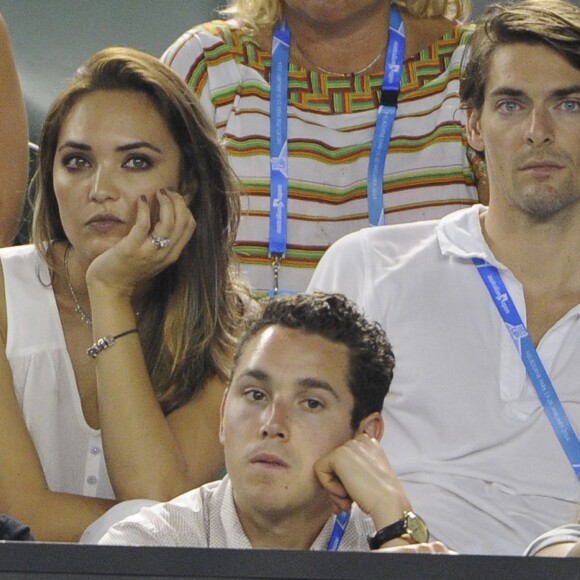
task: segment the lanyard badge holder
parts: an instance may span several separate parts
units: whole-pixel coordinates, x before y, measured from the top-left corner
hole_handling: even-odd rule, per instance
[[[397,7],[393,6],[390,13],[389,40],[379,108],[370,154],[367,185],[367,189],[369,213],[369,226],[385,225],[383,194],[383,181],[386,162],[393,127],[396,115],[398,98],[400,91],[405,49],[405,36],[404,27],[401,15]]]
[[[272,265],[274,277],[274,284],[269,296],[276,296],[279,292],[279,277],[280,260],[285,257],[287,246],[288,196],[288,170],[287,105],[289,56],[291,35],[285,20],[274,31],[272,54],[270,110],[270,175],[271,179],[270,188],[270,202],[269,255],[273,260]]]
[[[279,282],[280,261],[285,257],[287,249],[288,193],[288,73],[291,33],[287,24],[284,20],[274,29],[272,49],[270,109],[270,209],[269,234],[269,257],[274,258],[272,263],[274,282],[270,297],[280,293]],[[369,163],[367,188],[369,209],[369,225],[381,225],[385,224],[383,196],[383,177],[392,130],[396,114],[398,97],[400,89],[405,50],[405,35],[403,22],[399,9],[392,5],[390,12],[389,37],[381,95],[381,100],[371,148]]]
[[[507,288],[497,268],[481,258],[471,258],[485,285],[518,351],[532,383],[542,404],[553,429],[577,476],[580,480],[580,442],[570,422],[541,360]]]
[[[336,518],[331,535],[330,539],[327,546],[327,551],[337,551],[339,547],[345,532],[347,526],[350,519],[350,512],[341,512]]]

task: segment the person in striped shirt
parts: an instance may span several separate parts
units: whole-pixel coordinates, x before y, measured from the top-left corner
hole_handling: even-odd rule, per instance
[[[274,286],[270,215],[270,113],[273,30],[284,20],[291,34],[288,74],[287,106],[282,112],[287,115],[288,147],[288,175],[287,226],[284,251],[280,252],[278,286],[281,290],[304,291],[319,260],[332,241],[369,224],[367,193],[370,154],[376,126],[388,46],[391,9],[397,4],[405,32],[404,62],[398,104],[384,169],[379,175],[378,197],[385,223],[400,223],[434,218],[487,199],[483,170],[464,139],[465,114],[459,107],[459,72],[470,30],[458,21],[469,16],[469,0],[395,0],[375,0],[310,2],[306,0],[236,0],[224,12],[233,18],[205,23],[186,32],[165,53],[161,59],[185,79],[202,103],[224,140],[233,169],[243,184],[242,217],[237,239],[237,251],[245,274],[255,290],[271,290]]]

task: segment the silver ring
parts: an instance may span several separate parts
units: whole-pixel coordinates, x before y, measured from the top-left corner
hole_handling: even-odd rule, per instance
[[[172,241],[168,238],[161,237],[153,234],[150,234],[150,238],[153,244],[159,249],[161,249],[167,247],[171,242]]]

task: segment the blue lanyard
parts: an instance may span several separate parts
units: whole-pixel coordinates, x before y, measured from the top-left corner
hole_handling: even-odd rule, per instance
[[[336,518],[330,539],[327,546],[327,551],[337,551],[345,532],[348,523],[350,518],[350,512],[341,512]]]
[[[274,31],[272,51],[270,113],[270,225],[269,248],[270,256],[282,257],[286,254],[287,242],[288,186],[288,142],[287,137],[288,119],[287,112],[288,90],[288,70],[291,34],[286,22],[284,20]]]
[[[386,160],[397,109],[397,103],[400,90],[405,50],[405,34],[402,18],[397,7],[393,5],[390,16],[389,41],[379,109],[370,155],[367,188],[370,226],[385,225],[383,194],[383,182]]]
[[[471,258],[474,263],[516,346],[535,389],[556,434],[578,478],[580,479],[580,442],[570,422],[548,375],[507,288],[506,287],[497,268],[480,258]]]
[[[284,257],[287,249],[288,189],[288,68],[291,36],[288,24],[284,21],[274,29],[272,52],[270,110],[270,212],[269,255],[279,258]],[[405,36],[402,18],[398,8],[392,5],[390,13],[389,41],[380,103],[370,156],[368,178],[369,225],[379,225],[384,223],[383,187],[384,169],[399,95],[405,48]]]

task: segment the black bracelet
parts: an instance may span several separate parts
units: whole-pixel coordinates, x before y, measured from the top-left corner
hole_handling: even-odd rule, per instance
[[[138,332],[138,328],[133,328],[113,336],[109,335],[103,337],[97,340],[92,346],[87,349],[87,355],[93,359],[97,357],[100,352],[107,349],[115,344],[116,340],[127,335]]]

